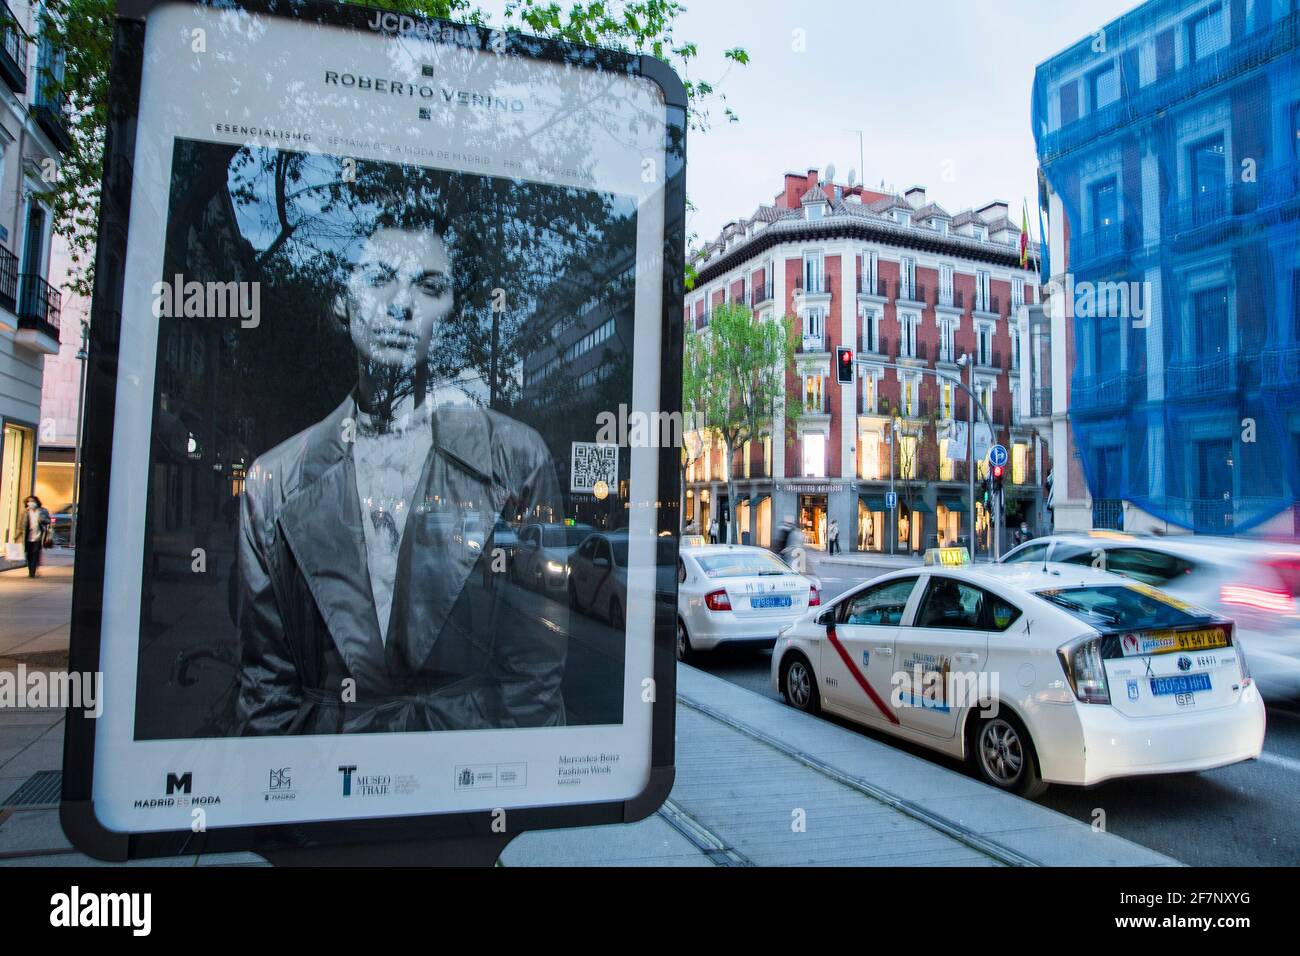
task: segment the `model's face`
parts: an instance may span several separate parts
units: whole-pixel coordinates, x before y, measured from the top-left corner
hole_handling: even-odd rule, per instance
[[[453,303],[450,261],[444,240],[432,230],[378,229],[365,243],[358,261],[349,276],[346,293],[351,337],[360,356],[373,364],[392,367],[412,366],[424,348],[425,352],[438,324],[450,313]]]
[[[26,503],[27,508],[30,510],[34,510],[37,506],[36,501],[29,499]]]

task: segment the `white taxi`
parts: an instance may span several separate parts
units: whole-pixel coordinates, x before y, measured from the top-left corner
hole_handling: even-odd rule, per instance
[[[680,548],[678,571],[678,620],[677,651],[679,660],[690,661],[698,652],[712,650],[723,644],[745,644],[757,647],[772,647],[780,630],[800,618],[809,608],[820,605],[819,580],[797,572],[769,550],[759,547],[722,544]]]
[[[1090,785],[1117,777],[1207,770],[1260,756],[1266,715],[1235,639],[1233,622],[1127,578],[1070,564],[1023,564],[917,568],[883,575],[808,613],[780,635],[772,655],[772,684],[794,707],[811,713],[820,709],[971,762],[986,783],[1027,796],[1037,796],[1050,783]]]

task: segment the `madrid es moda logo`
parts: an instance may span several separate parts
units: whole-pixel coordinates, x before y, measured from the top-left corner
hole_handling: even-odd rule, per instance
[[[147,809],[198,806],[210,806],[220,804],[221,800],[220,795],[193,795],[194,783],[194,775],[192,771],[167,772],[165,776],[162,795],[134,800],[133,807],[139,809]]]

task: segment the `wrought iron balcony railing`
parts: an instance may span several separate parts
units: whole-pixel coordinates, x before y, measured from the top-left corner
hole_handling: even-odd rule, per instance
[[[61,308],[61,293],[40,276],[35,274],[23,274],[20,278],[20,296],[17,312],[20,328],[32,329],[48,335],[55,340],[59,339]]]

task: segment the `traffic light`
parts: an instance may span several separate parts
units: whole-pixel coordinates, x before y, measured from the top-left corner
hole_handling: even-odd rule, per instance
[[[1001,494],[1003,486],[1003,481],[1005,466],[1001,465],[994,465],[991,470],[992,486],[995,493]]]
[[[852,348],[842,347],[837,347],[837,381],[841,384],[852,384],[854,380],[854,354]]]

